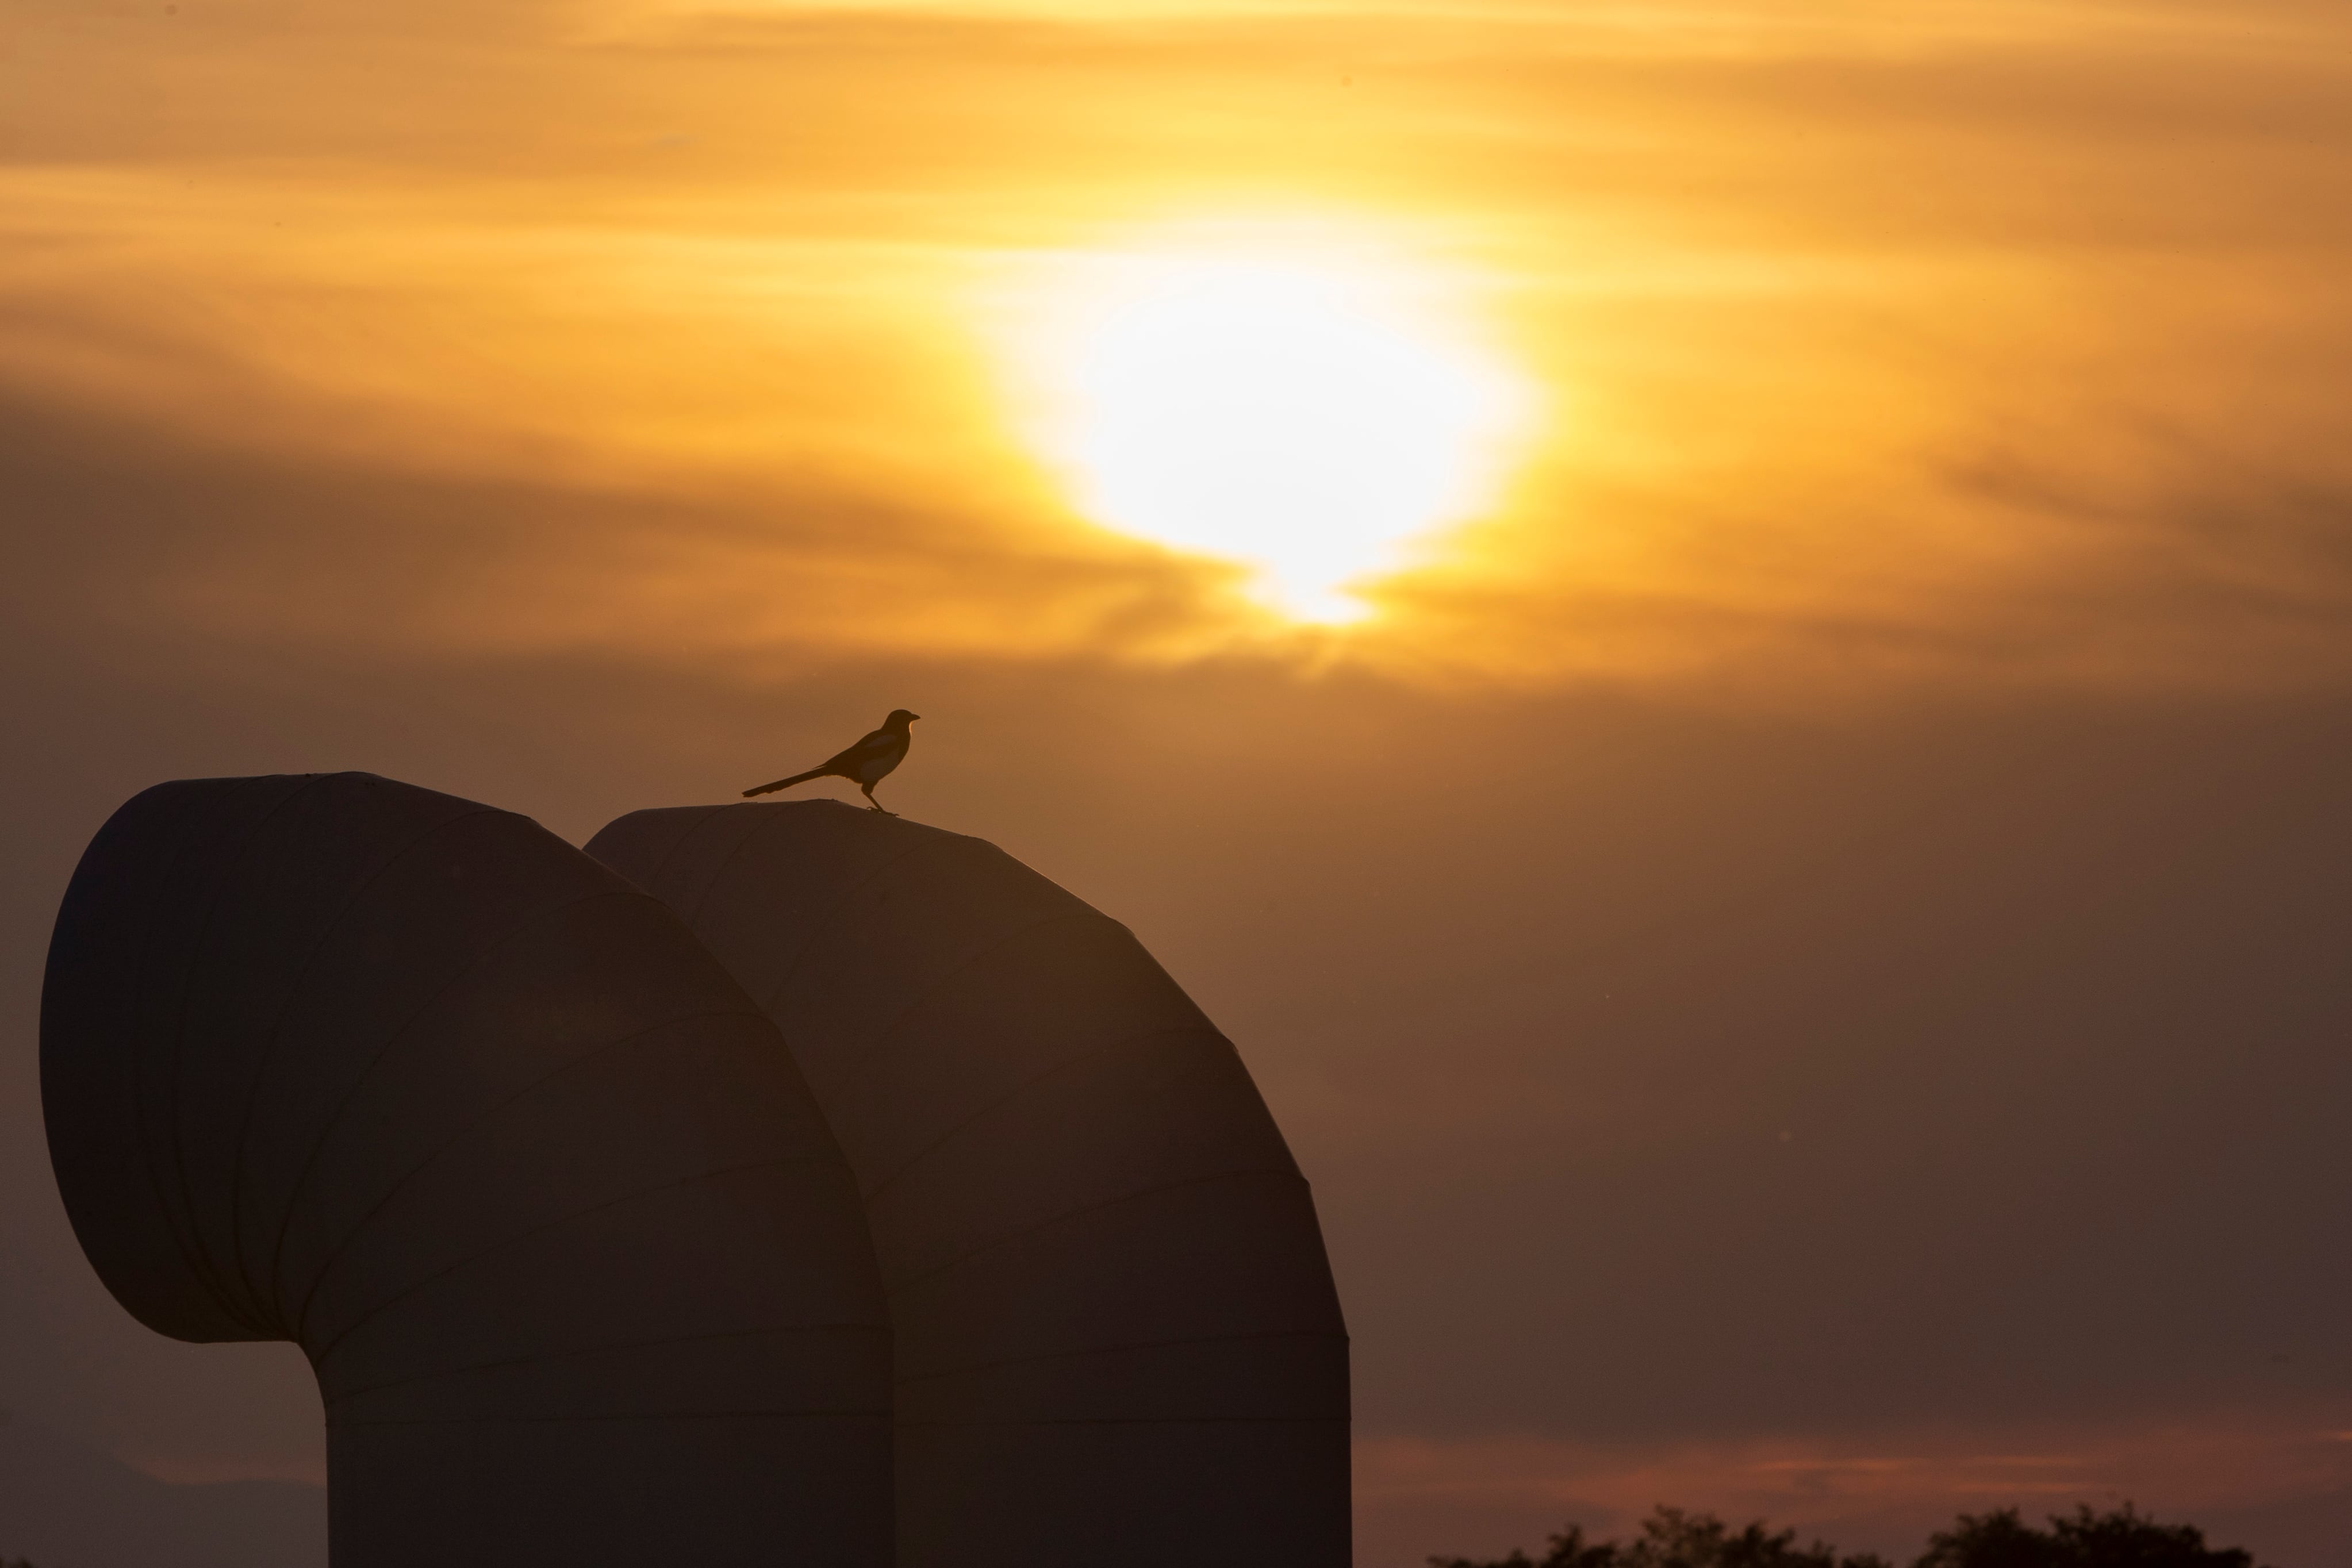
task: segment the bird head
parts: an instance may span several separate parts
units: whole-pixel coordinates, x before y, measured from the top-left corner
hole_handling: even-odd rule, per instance
[[[902,730],[909,724],[919,719],[920,716],[902,708],[892,710],[884,722],[884,727]]]

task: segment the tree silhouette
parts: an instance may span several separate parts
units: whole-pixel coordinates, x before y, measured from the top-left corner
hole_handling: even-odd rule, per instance
[[[1817,1541],[1809,1548],[1797,1548],[1794,1530],[1771,1532],[1760,1520],[1736,1531],[1713,1514],[1690,1512],[1662,1505],[1643,1524],[1641,1537],[1630,1542],[1587,1542],[1580,1528],[1571,1524],[1566,1532],[1550,1537],[1549,1552],[1537,1561],[1516,1550],[1507,1558],[1484,1562],[1463,1558],[1430,1557],[1431,1568],[1889,1568],[1883,1559],[1872,1554],[1841,1556],[1834,1548]]]
[[[1912,1568],[2256,1568],[2245,1550],[2209,1548],[2201,1531],[2190,1525],[2161,1526],[2128,1505],[2102,1514],[2084,1504],[2072,1517],[2053,1516],[2047,1531],[2026,1525],[2014,1509],[1961,1517],[1950,1530],[1936,1533]],[[1843,1555],[1823,1542],[1799,1548],[1793,1529],[1773,1532],[1759,1520],[1736,1531],[1716,1516],[1659,1506],[1633,1542],[1591,1541],[1578,1525],[1550,1537],[1547,1552],[1539,1560],[1517,1550],[1500,1560],[1431,1556],[1429,1568],[1891,1568],[1875,1554]]]
[[[1937,1533],[1914,1568],[2253,1568],[2252,1555],[2243,1550],[2208,1548],[2201,1530],[2190,1525],[2163,1526],[2140,1514],[2128,1502],[2119,1510],[2099,1514],[2084,1504],[2071,1518],[2053,1516],[2048,1532],[2022,1524],[2016,1509],[1961,1518],[1952,1531]]]

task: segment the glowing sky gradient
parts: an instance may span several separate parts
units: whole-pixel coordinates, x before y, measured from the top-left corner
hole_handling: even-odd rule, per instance
[[[1251,594],[1285,619],[1337,625],[1366,619],[1374,604],[1349,589],[1405,569],[1408,540],[1442,554],[1446,531],[1491,509],[1531,420],[1506,357],[1433,310],[1431,296],[1465,291],[1438,272],[1340,233],[1307,246],[1284,232],[1237,225],[1190,245],[1174,236],[1058,257],[1029,283],[1027,307],[1003,346],[1015,398],[1037,405],[1032,419],[1039,452],[1064,469],[1080,514],[1109,528],[1252,570]]]
[[[100,409],[240,449],[474,479],[581,487],[709,517],[660,530],[579,525],[553,580],[540,549],[509,551],[513,580],[376,573],[367,587],[445,643],[741,653],[841,646],[1003,656],[1182,657],[1264,639],[1229,575],[1106,535],[1034,449],[1002,386],[990,297],[1044,255],[1087,255],[1151,226],[1244,221],[1365,227],[1480,281],[1475,304],[1540,392],[1545,423],[1516,484],[1440,559],[1382,587],[1381,627],[1349,650],[1376,666],[1545,681],[1788,671],[1803,680],[1887,674],[2240,688],[2335,678],[2341,582],[2300,498],[2343,484],[2332,386],[2346,347],[2338,275],[2346,180],[2333,6],[1853,5],[1617,8],[1578,22],[1548,6],[1120,10],[422,5],[393,26],[362,6],[218,4],[92,14],[61,2],[16,11],[5,133],[5,373],[53,406]],[[219,560],[216,583],[142,582],[142,612],[212,617],[257,634],[282,615],[352,622],[334,598],[350,538],[284,559]]]
[[[360,766],[528,811],[577,840],[622,810],[715,798],[824,756],[902,704],[927,716],[894,804],[1004,846],[1132,925],[1238,1041],[1316,1183],[1357,1343],[1364,1568],[1533,1543],[1572,1514],[1606,1529],[1659,1500],[1760,1511],[1895,1553],[1958,1507],[2117,1496],[2231,1521],[2289,1568],[2352,1536],[2345,1051],[2352,745],[2352,22],[2339,0],[1826,0],[1822,4],[636,4],[630,0],[15,0],[0,16],[0,631],[17,767],[0,786],[0,1404],[172,1476],[315,1472],[316,1401],[282,1356],[152,1343],[79,1271],[41,1160],[31,1048],[41,945],[75,852],[120,800],[165,776]],[[1289,406],[1281,367],[1167,374],[1234,315],[1342,348],[1360,422],[1269,444],[1345,537],[1243,516],[1263,487],[1203,470]],[[1416,396],[1437,442],[1343,457]]]

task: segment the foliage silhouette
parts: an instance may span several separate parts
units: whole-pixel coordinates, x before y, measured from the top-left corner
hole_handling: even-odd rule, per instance
[[[2191,1525],[2164,1526],[2137,1512],[2129,1503],[2118,1510],[2100,1514],[2083,1504],[2072,1518],[2053,1516],[2048,1532],[2023,1525],[2015,1509],[1977,1516],[1963,1515],[1952,1530],[1936,1534],[1914,1568],[2254,1568],[2251,1554],[2242,1549],[2208,1548],[2201,1531]]]
[[[2209,1548],[2198,1527],[2159,1525],[2127,1504],[2104,1514],[2084,1505],[2071,1517],[2053,1516],[2047,1531],[2024,1524],[2015,1509],[1960,1517],[1952,1529],[1936,1533],[1912,1568],[2256,1568],[2250,1553],[2241,1549]],[[1799,1548],[1794,1530],[1771,1531],[1759,1520],[1736,1531],[1715,1516],[1662,1506],[1643,1523],[1641,1536],[1630,1542],[1590,1541],[1577,1525],[1549,1538],[1548,1552],[1537,1559],[1517,1550],[1500,1560],[1431,1556],[1429,1568],[1891,1568],[1875,1554],[1843,1555],[1823,1542]]]
[[[1841,1556],[1834,1548],[1818,1542],[1809,1548],[1797,1548],[1794,1530],[1772,1532],[1759,1520],[1736,1531],[1712,1514],[1689,1512],[1663,1505],[1643,1524],[1641,1537],[1630,1542],[1587,1542],[1580,1528],[1571,1524],[1566,1533],[1550,1536],[1548,1554],[1534,1561],[1517,1550],[1507,1558],[1484,1562],[1464,1558],[1431,1557],[1431,1568],[1889,1568],[1884,1560],[1873,1554]]]

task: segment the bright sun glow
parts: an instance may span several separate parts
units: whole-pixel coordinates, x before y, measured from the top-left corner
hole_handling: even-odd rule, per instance
[[[1257,595],[1293,619],[1339,623],[1368,610],[1346,587],[1402,565],[1403,543],[1473,516],[1495,496],[1522,398],[1515,382],[1446,311],[1442,281],[1428,271],[1361,254],[1154,247],[1078,257],[1049,285],[1049,325],[1027,344],[1044,382],[1043,444],[1068,475],[1082,511],[1112,529],[1254,568]]]

